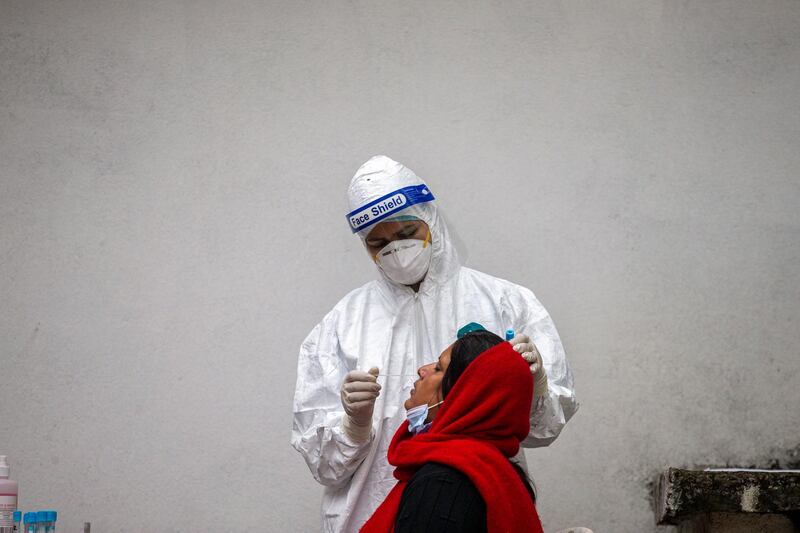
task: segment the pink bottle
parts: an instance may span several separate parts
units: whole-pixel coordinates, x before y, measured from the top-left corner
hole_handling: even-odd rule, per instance
[[[9,479],[10,470],[5,455],[0,455],[0,531],[7,531],[1,528],[8,528],[9,532],[14,525],[13,518],[13,512],[17,509],[18,491],[18,483]]]

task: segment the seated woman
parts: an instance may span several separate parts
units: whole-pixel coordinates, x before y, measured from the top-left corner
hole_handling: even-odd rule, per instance
[[[533,385],[528,365],[502,338],[486,331],[474,331],[463,336],[441,354],[437,363],[421,367],[410,397],[405,403],[409,419],[396,432],[388,451],[388,461],[397,467],[394,474],[399,481],[384,501],[362,528],[362,532],[541,532],[542,528],[535,507],[534,493],[524,474],[508,459],[518,452],[520,443],[529,432],[529,410],[533,392]]]

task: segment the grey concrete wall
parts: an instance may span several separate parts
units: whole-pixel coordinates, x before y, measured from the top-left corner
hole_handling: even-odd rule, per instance
[[[65,532],[89,519],[99,531],[285,531],[313,531],[318,523],[319,488],[288,443],[297,349],[304,335],[343,294],[372,277],[372,267],[344,223],[346,183],[361,161],[380,152],[404,162],[429,181],[470,250],[471,266],[531,287],[551,312],[563,336],[583,407],[553,447],[529,452],[546,530],[584,524],[600,532],[655,532],[647,483],[666,465],[759,463],[799,445],[800,365],[800,201],[800,3],[792,0],[746,1],[439,2],[69,1],[1,0],[0,16],[0,452],[9,454],[25,508],[56,507]]]

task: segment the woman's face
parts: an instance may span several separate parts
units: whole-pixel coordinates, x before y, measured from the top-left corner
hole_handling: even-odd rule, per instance
[[[440,355],[437,362],[422,366],[418,370],[419,379],[415,383],[409,397],[404,404],[405,409],[410,409],[417,406],[425,404],[432,405],[442,400],[441,387],[441,383],[450,361],[452,346],[451,344]]]

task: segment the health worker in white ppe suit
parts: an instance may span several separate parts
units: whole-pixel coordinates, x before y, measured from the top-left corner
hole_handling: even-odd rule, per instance
[[[350,212],[347,217],[351,230],[360,237],[381,276],[346,295],[307,336],[300,348],[293,411],[292,446],[302,454],[314,478],[325,486],[322,504],[322,530],[326,532],[357,532],[394,486],[393,469],[386,460],[390,439],[407,415],[403,407],[419,370],[454,340],[460,327],[473,322],[500,334],[512,328],[517,334],[510,344],[529,362],[536,393],[531,408],[531,431],[523,446],[534,447],[550,445],[577,409],[571,372],[553,320],[531,291],[516,284],[461,266],[456,249],[429,187],[410,170],[385,156],[373,157],[358,169],[348,188]],[[523,452],[517,458],[525,466]]]

